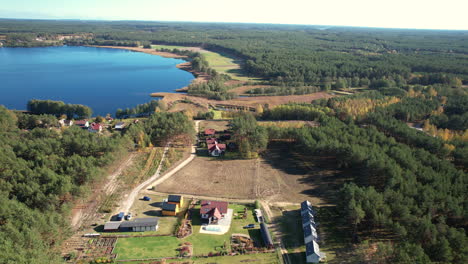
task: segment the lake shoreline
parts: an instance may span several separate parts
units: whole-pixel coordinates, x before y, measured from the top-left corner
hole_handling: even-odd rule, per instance
[[[160,56],[165,58],[188,59],[188,57],[183,55],[179,55],[174,53],[157,51],[154,49],[149,49],[137,47],[119,46],[111,46],[89,45],[83,45],[87,47],[106,48],[119,49],[130,50],[130,51],[146,53],[147,54]],[[199,83],[203,82],[207,82],[211,77],[211,76],[203,72],[196,71],[191,67],[191,62],[187,61],[188,62],[177,64],[176,68],[189,72],[195,77],[188,86],[187,86],[173,90],[178,93],[187,93],[188,89],[189,85]]]

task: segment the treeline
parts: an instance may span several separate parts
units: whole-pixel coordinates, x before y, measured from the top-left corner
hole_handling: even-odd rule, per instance
[[[76,118],[80,119],[87,118],[91,117],[92,111],[89,107],[79,104],[66,104],[62,101],[42,100],[33,99],[28,102],[27,106],[27,110],[34,114],[49,114],[57,116],[66,115],[70,119]]]
[[[266,149],[268,141],[268,136],[266,128],[258,125],[256,120],[254,116],[250,113],[241,113],[230,121],[230,126],[233,132],[233,140],[235,143],[239,154],[241,158],[254,158],[258,157],[258,153]]]
[[[247,94],[258,95],[299,95],[308,94],[321,91],[321,87],[309,86],[294,87],[278,86],[271,86],[269,87],[265,87],[255,88],[246,92]]]
[[[122,150],[122,140],[118,137],[100,137],[93,133],[89,133],[77,127],[71,127],[62,133],[30,124],[22,113],[19,118],[13,113],[0,105],[0,143],[2,147],[0,154],[0,249],[2,253],[2,263],[60,263],[59,255],[54,254],[54,250],[69,233],[69,225],[65,216],[69,211],[68,202],[84,192],[84,187],[90,182],[100,178],[103,174],[102,167],[110,163],[114,158],[114,154]],[[52,119],[52,116],[38,116],[40,120]],[[24,132],[18,129],[23,126],[33,130]]]
[[[133,108],[120,109],[120,108],[116,110],[116,118],[126,118],[133,117],[148,116],[157,111],[157,109],[161,110],[165,110],[166,107],[165,104],[158,100],[151,100],[150,102],[142,104],[140,104]]]
[[[191,120],[189,120],[187,116],[180,112],[175,113],[161,112],[155,112],[142,124],[140,123],[131,125],[125,132],[125,136],[127,137],[141,148],[149,146],[164,146],[168,143],[180,143],[188,145],[192,144],[195,136],[195,132],[193,124]]]
[[[188,94],[195,96],[205,97],[209,99],[220,100],[227,100],[237,98],[237,94],[228,91],[234,86],[229,86],[224,83],[230,79],[229,75],[221,74],[214,76],[206,82],[193,83],[188,86]]]
[[[315,121],[320,117],[327,114],[333,114],[333,111],[328,108],[315,105],[307,104],[288,104],[286,105],[280,105],[271,109],[264,111],[261,117],[264,120],[302,120]]]

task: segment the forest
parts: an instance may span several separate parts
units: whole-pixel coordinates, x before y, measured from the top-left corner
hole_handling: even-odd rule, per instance
[[[179,140],[192,141],[195,133],[192,122],[182,113],[154,113],[147,122],[131,125],[125,134],[113,133],[109,137],[90,132],[77,126],[62,129],[58,128],[58,115],[68,114],[65,109],[76,107],[54,101],[45,101],[47,107],[42,104],[37,109],[32,102],[30,109],[51,114],[31,114],[11,111],[0,105],[0,141],[2,148],[0,155],[0,248],[2,263],[61,263],[60,255],[56,251],[61,242],[71,234],[68,218],[73,200],[88,194],[90,184],[100,181],[106,174],[104,168],[123,154],[134,149],[134,143],[138,143],[137,148],[146,145],[165,145],[167,141]]]

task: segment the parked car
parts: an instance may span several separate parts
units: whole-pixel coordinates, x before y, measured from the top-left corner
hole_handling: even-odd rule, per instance
[[[130,213],[129,212],[126,216],[126,220],[130,220],[132,218],[132,214]]]
[[[150,197],[146,196],[144,196],[143,199],[145,201],[149,201],[152,199]]]
[[[117,221],[122,221],[124,217],[124,212],[120,212],[117,216],[117,218],[116,216]]]
[[[245,229],[250,229],[255,228],[255,224],[249,224],[243,227]]]

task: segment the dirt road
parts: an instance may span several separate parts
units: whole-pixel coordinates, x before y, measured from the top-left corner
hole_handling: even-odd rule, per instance
[[[123,212],[127,213],[133,205],[135,200],[141,191],[149,187],[150,186],[154,186],[162,182],[177,172],[189,163],[195,158],[196,154],[196,145],[193,145],[190,156],[185,160],[177,166],[171,170],[160,177],[160,173],[162,166],[163,162],[166,157],[167,152],[170,147],[166,146],[158,167],[155,173],[150,178],[133,189],[131,192],[118,208],[114,210],[114,213]],[[199,125],[199,121],[195,121],[195,129],[198,135]]]

